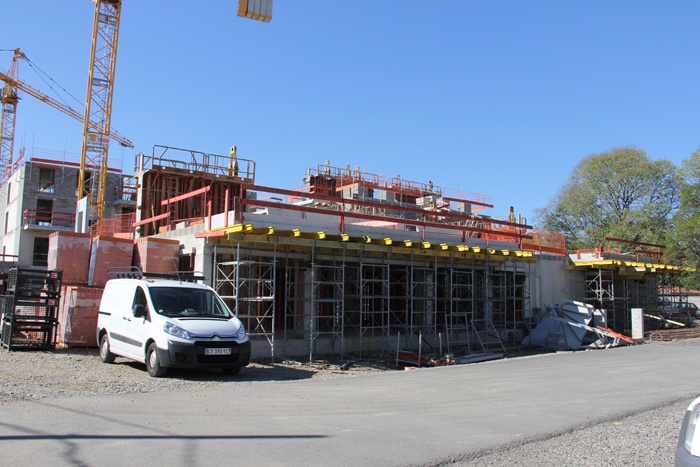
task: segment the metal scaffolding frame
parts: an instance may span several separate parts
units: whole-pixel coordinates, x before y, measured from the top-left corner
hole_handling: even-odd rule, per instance
[[[507,311],[512,314],[513,319],[512,326],[512,331],[515,339],[519,326],[523,326],[531,330],[533,317],[532,310],[532,305],[533,287],[531,269],[531,263],[523,264],[521,269],[520,265],[513,263],[514,277],[514,285],[512,308]],[[518,313],[522,314],[518,321]]]
[[[345,349],[345,270],[344,251],[342,258],[321,258],[315,254],[313,247],[309,260],[292,261],[287,264],[285,279],[285,309],[284,330],[285,352],[291,338],[303,338],[308,340],[309,361],[313,361],[319,339],[328,337],[330,354],[339,354],[342,359]]]
[[[531,316],[531,290],[530,269],[519,268],[516,262],[500,264],[487,264],[482,268],[477,268],[473,262],[470,269],[450,267],[448,272],[449,294],[448,308],[446,314],[445,327],[449,352],[453,352],[455,347],[465,347],[470,352],[476,349],[486,352],[493,350],[506,351],[504,341],[515,340],[517,334]]]
[[[411,270],[409,264],[398,264],[395,260],[391,265],[389,272],[389,321],[391,329],[401,333],[406,336],[411,332],[412,311],[411,308]]]
[[[479,270],[475,277],[475,290],[477,294],[476,309],[473,319],[469,320],[469,328],[474,339],[483,352],[498,350],[506,351],[501,336],[494,322],[497,317],[502,330],[505,326],[505,307],[507,288],[505,271],[497,269],[497,265],[492,265],[487,261],[484,270]],[[473,350],[469,346],[469,351]]]
[[[364,258],[360,258],[359,277],[360,284],[359,288],[360,318],[359,323],[360,357],[364,348],[363,341],[368,338],[379,338],[382,353],[386,350],[390,334],[390,272],[391,268],[388,261],[379,263],[370,263]]]
[[[656,276],[646,276],[642,278],[631,279],[625,280],[626,291],[624,296],[628,297],[629,307],[633,308],[654,309],[658,308],[658,288]]]
[[[265,337],[270,347],[271,357],[274,362],[274,348],[276,312],[276,272],[277,268],[276,251],[273,261],[241,260],[240,243],[236,247],[236,259],[232,261],[215,262],[215,268],[216,274],[214,284],[215,289],[242,322],[249,336],[254,337]]]
[[[502,292],[502,299],[499,303],[502,307],[499,314],[494,311],[492,316],[495,327],[502,331],[501,340],[514,344],[516,335],[519,329],[531,326],[531,280],[530,265],[527,263],[527,270],[517,263],[505,263],[502,267],[503,274],[496,277],[503,282],[501,287],[493,288]]]
[[[464,346],[471,351],[471,342],[470,323],[475,319],[477,295],[475,287],[475,269],[462,269],[450,268],[448,277],[449,281],[449,306],[447,315],[445,320],[448,351],[453,352],[455,347]]]
[[[311,289],[309,337],[309,358],[312,362],[317,339],[324,336],[330,339],[330,350],[332,354],[336,354],[336,342],[340,348],[340,358],[343,359],[344,347],[344,326],[345,322],[344,309],[344,273],[345,269],[343,264],[338,265],[327,261],[314,261],[311,266]]]
[[[437,318],[438,308],[438,282],[437,266],[427,267],[421,267],[411,263],[410,268],[410,320],[408,332],[409,339],[408,346],[413,345],[413,338],[419,335],[424,339],[441,340],[438,336]],[[438,342],[441,347],[442,343]]]
[[[607,322],[609,327],[623,333],[628,333],[630,325],[630,315],[627,280],[623,278],[616,278],[614,269],[595,268],[586,272],[584,279],[585,285],[583,302],[590,304],[599,309],[604,310]]]

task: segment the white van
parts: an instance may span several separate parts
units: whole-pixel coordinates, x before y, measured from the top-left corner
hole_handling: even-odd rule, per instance
[[[166,276],[170,279],[144,277],[139,274],[125,278],[112,279],[107,282],[101,299],[96,333],[102,362],[112,363],[117,355],[145,363],[149,376],[164,377],[169,367],[190,368],[208,368],[221,369],[226,374],[237,374],[241,368],[249,364],[251,346],[243,325],[212,288],[193,281],[191,272],[188,276]]]

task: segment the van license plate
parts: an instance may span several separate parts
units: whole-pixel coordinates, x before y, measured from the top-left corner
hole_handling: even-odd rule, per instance
[[[205,355],[231,355],[231,348],[205,348]]]

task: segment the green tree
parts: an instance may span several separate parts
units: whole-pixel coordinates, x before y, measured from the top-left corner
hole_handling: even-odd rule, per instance
[[[682,181],[679,169],[669,160],[650,161],[645,152],[635,147],[621,147],[602,153],[588,156],[575,166],[567,182],[547,206],[535,212],[539,227],[563,232],[566,236],[568,249],[596,248],[606,236],[653,243],[663,243],[673,215],[679,206]]]
[[[667,242],[670,246],[669,256],[680,263],[684,263],[700,272],[700,148],[687,159],[683,163],[681,170],[684,180],[680,194],[680,208],[674,217],[675,228],[669,231]],[[684,285],[696,289],[700,288],[700,275],[696,272],[689,272],[682,277]]]

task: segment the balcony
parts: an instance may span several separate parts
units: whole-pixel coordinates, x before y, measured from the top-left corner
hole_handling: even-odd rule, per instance
[[[24,210],[23,215],[23,226],[24,230],[43,230],[54,231],[58,230],[65,231],[73,231],[75,227],[75,213],[61,212],[41,210]]]

